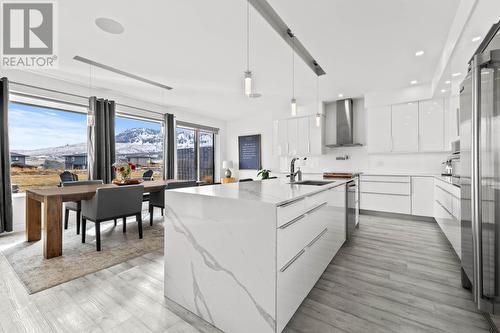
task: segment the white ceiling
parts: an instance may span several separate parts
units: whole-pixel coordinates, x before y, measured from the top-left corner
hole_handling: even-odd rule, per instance
[[[258,99],[249,99],[243,96],[243,73],[245,69],[245,36],[246,0],[177,0],[159,1],[87,0],[83,1],[59,1],[59,69],[41,73],[89,86],[89,66],[72,60],[76,54],[174,87],[172,91],[165,91],[95,68],[92,72],[92,86],[110,89],[132,97],[189,109],[208,116],[225,119],[241,118],[251,116],[265,116],[280,110],[288,110],[291,93],[291,50],[272,28],[251,8],[251,69],[254,73],[256,90],[264,96]],[[327,73],[321,80],[321,99],[325,101],[335,100],[340,92],[346,97],[356,97],[368,92],[409,87],[411,79],[428,84],[432,79],[460,0],[268,0]],[[316,97],[316,80],[314,74],[300,59],[296,58],[296,96],[300,106],[314,102]],[[99,17],[109,17],[121,23],[126,31],[121,35],[107,34],[96,27],[94,20]],[[425,50],[425,55],[418,58],[414,56],[416,50]]]

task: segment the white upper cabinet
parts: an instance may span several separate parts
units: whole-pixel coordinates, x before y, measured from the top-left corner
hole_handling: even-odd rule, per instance
[[[367,148],[369,152],[389,152],[392,150],[391,137],[391,106],[384,106],[382,107],[375,107],[367,110],[367,138],[368,143]]]
[[[403,104],[392,105],[392,152],[414,152],[418,151],[418,103],[407,103]]]
[[[433,100],[419,101],[418,121],[419,131],[418,142],[419,152],[433,152],[446,150],[444,148],[444,136],[445,132],[444,123],[444,99],[437,99]]]
[[[459,139],[459,95],[453,96],[444,100],[444,117],[445,121],[444,138],[444,151],[451,151],[451,142],[455,140]]]
[[[288,147],[289,145],[288,151],[289,155],[290,155],[294,156],[298,154],[298,119],[294,118],[293,119],[289,119],[287,123],[288,125]]]
[[[320,126],[316,126],[316,121],[315,116],[307,116],[305,117],[300,117],[277,120],[273,122],[273,154],[279,156],[299,156],[320,155],[324,153],[324,116],[321,121]]]
[[[288,156],[288,123],[286,119],[284,120],[278,120],[274,121],[273,132],[273,138],[274,154],[278,156]]]
[[[306,155],[310,154],[310,143],[309,122],[309,118],[307,117],[297,118],[297,124],[298,128],[297,132],[298,144],[298,149],[297,153],[300,155]]]
[[[324,132],[325,124],[325,118],[323,115],[321,118],[320,126],[317,126],[315,116],[306,118],[309,120],[309,155],[319,155],[324,154],[325,150],[325,130]]]

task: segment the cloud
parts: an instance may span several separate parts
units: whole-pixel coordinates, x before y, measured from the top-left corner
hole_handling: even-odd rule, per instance
[[[62,117],[58,117],[57,113],[53,112],[57,117],[47,117],[47,112],[41,112],[27,111],[20,108],[11,108],[9,114],[9,133],[10,147],[14,150],[28,150],[51,147],[61,146],[71,144],[81,143],[86,141],[86,120],[85,116],[80,117],[76,116],[66,118]]]

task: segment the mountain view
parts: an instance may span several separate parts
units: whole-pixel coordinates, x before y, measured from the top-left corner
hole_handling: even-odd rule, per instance
[[[130,128],[119,133],[115,136],[116,148],[116,153],[120,155],[124,154],[143,153],[162,153],[162,134],[160,130],[148,128]],[[86,153],[87,149],[86,143],[82,143],[52,147],[43,148],[31,150],[14,150],[14,152],[20,153],[32,157],[55,159],[60,159],[62,156],[82,153]],[[193,130],[182,128],[177,128],[177,149],[194,148],[195,135]],[[200,146],[212,146],[213,140],[211,135],[201,135],[200,140]]]
[[[148,153],[158,153],[162,152],[162,136],[161,131],[147,128],[130,128],[115,135],[116,149],[117,154]],[[42,157],[56,159],[65,155],[69,155],[81,153],[86,153],[87,149],[86,143],[79,143],[77,144],[67,145],[54,147],[50,147],[32,150],[15,150],[15,152],[30,156],[31,157]]]

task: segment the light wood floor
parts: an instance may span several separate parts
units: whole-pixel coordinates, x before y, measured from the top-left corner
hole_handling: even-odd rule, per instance
[[[290,333],[367,332],[440,332],[458,333],[489,332],[486,320],[474,311],[470,293],[461,288],[458,260],[436,224],[424,222],[362,216],[361,226],[351,241],[335,258],[290,322],[285,331]],[[146,255],[33,295],[28,295],[3,256],[0,254],[0,332],[221,332],[163,297],[163,253],[157,252]]]

